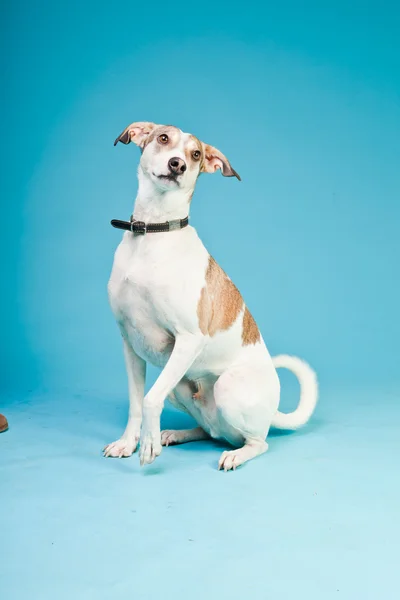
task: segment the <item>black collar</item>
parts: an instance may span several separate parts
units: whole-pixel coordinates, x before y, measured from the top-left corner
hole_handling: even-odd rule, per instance
[[[129,221],[111,220],[111,225],[116,228],[128,231],[130,231],[135,234],[141,234],[174,231],[186,227],[189,223],[189,217],[168,221],[161,223],[149,223],[147,224],[141,221],[134,220],[132,215]]]

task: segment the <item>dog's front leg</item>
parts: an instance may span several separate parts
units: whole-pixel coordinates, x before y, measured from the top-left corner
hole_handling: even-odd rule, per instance
[[[120,439],[110,444],[104,448],[104,455],[107,457],[126,457],[131,455],[136,449],[139,441],[142,418],[142,412],[146,371],[146,364],[144,360],[137,355],[125,339],[124,342],[124,354],[128,380],[129,402],[129,411],[128,422],[125,430]]]
[[[176,337],[174,348],[170,357],[164,369],[144,399],[142,428],[140,442],[139,456],[141,465],[152,463],[161,452],[160,416],[162,411],[165,399],[178,383],[182,379],[201,351],[204,345],[204,336],[200,334],[181,334]]]

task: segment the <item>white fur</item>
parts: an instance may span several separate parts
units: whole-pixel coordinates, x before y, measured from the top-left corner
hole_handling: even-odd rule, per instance
[[[124,351],[128,377],[130,410],[127,427],[121,439],[105,447],[105,456],[127,456],[136,450],[140,436],[140,464],[150,463],[160,454],[162,445],[202,439],[209,436],[226,440],[239,449],[223,453],[218,468],[230,470],[268,449],[265,439],[271,425],[292,429],[304,424],[312,414],[317,400],[317,386],[315,374],[307,364],[297,358],[281,356],[272,360],[262,339],[255,344],[243,345],[242,336],[244,308],[230,328],[211,337],[203,334],[200,328],[197,311],[201,291],[204,286],[209,255],[193,227],[189,226],[183,229],[166,233],[136,235],[126,232],[116,252],[108,288],[110,303],[124,340]],[[178,131],[173,149],[160,150],[155,139],[147,145],[142,155],[138,171],[139,189],[134,208],[134,218],[149,223],[181,218],[188,214],[190,200],[199,172],[199,166],[191,163],[177,182],[160,180],[158,175],[168,173],[168,160],[175,155],[186,161],[185,149],[193,143],[189,135]],[[298,408],[288,416],[278,412],[280,386],[275,367],[289,368],[298,376],[301,387],[301,396]],[[182,432],[160,432],[160,415],[167,395],[174,405],[192,415],[200,427]],[[160,376],[144,398],[144,387],[146,361],[163,368]],[[189,380],[201,389],[201,398],[195,398]]]
[[[280,355],[272,358],[275,368],[286,368],[293,372],[299,380],[300,386],[300,401],[296,410],[289,414],[285,414],[278,411],[272,420],[272,424],[275,428],[284,429],[297,429],[307,423],[315,409],[318,398],[318,385],[316,375],[309,365],[297,357],[284,355]]]

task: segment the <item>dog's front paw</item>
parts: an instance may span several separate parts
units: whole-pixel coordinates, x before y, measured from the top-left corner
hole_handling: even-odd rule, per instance
[[[134,436],[127,438],[122,438],[106,446],[103,451],[105,457],[118,457],[118,458],[131,456],[135,451],[137,447],[139,439],[139,436]]]
[[[151,464],[161,453],[162,448],[161,445],[161,437],[160,432],[153,434],[149,432],[143,432],[140,439],[139,457],[141,466],[147,464]]]

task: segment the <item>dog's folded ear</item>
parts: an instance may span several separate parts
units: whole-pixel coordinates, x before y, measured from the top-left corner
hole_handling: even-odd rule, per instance
[[[241,180],[239,175],[232,167],[230,163],[226,157],[216,148],[206,144],[202,143],[203,146],[204,158],[201,171],[203,172],[212,173],[220,169],[224,177],[231,177],[235,176],[240,182]]]
[[[125,129],[117,138],[114,143],[114,146],[119,142],[126,144],[133,142],[139,147],[143,148],[147,138],[151,133],[159,125],[149,122],[134,122]]]

